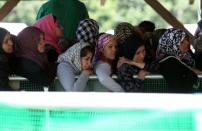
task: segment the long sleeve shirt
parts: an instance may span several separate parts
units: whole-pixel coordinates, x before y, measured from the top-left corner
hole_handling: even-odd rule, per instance
[[[111,66],[107,63],[101,62],[103,61],[98,61],[95,66],[95,70],[96,74],[97,75],[99,80],[102,85],[103,85],[109,90],[113,92],[122,92],[124,91],[120,85],[113,79],[112,78],[110,75],[111,73]]]
[[[57,72],[57,76],[60,82],[65,90],[66,91],[83,91],[85,88],[87,84],[89,76],[84,74],[85,73],[81,73],[78,77],[78,79],[74,78],[78,75],[75,72],[75,71],[71,64],[67,62],[62,62],[64,63],[60,63],[58,66]]]

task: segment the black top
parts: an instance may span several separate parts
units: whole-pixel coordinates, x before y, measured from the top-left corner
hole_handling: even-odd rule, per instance
[[[26,78],[30,81],[37,84],[44,86],[46,86],[50,85],[53,81],[56,75],[57,65],[58,64],[50,63],[45,67],[47,68],[43,68],[35,62],[26,58],[18,57],[16,57],[15,60],[15,70],[16,68],[15,73],[17,75],[22,76]]]

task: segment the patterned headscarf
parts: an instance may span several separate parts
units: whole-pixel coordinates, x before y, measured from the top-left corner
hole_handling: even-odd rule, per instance
[[[114,31],[115,35],[117,38],[119,43],[123,43],[124,40],[134,33],[134,29],[133,25],[127,22],[121,22],[123,23],[119,23],[116,27]]]
[[[75,69],[76,73],[80,73],[82,69],[81,68],[81,60],[80,62],[81,58],[80,55],[81,49],[87,46],[89,46],[89,44],[83,42],[82,44],[78,42],[78,43],[75,44],[63,53],[60,55],[59,56],[57,61],[58,63],[67,62],[71,64],[74,69]]]
[[[174,28],[171,28],[167,30],[161,37],[159,41],[159,44],[157,48],[157,58],[158,60],[162,59],[161,57],[162,54],[165,55],[173,56],[181,58],[183,54],[181,52],[179,48],[180,43],[181,43],[186,36],[187,35],[183,30]]]
[[[80,21],[80,22],[77,29],[76,33],[77,39],[78,42],[82,43],[85,42],[83,43],[88,43],[93,46],[95,47],[96,42],[95,41],[97,36],[99,32],[99,27],[96,21],[92,19],[87,19]]]
[[[95,58],[96,56],[96,61],[101,59],[102,56],[103,46],[108,43],[108,42],[114,38],[113,35],[105,33],[100,36],[99,37],[97,41],[96,42],[96,53]]]

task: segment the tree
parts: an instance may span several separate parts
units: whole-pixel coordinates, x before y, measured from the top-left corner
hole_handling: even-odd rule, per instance
[[[143,20],[149,20],[153,21],[156,25],[157,28],[165,28],[169,26],[151,7],[144,2],[144,0],[107,0],[105,5],[104,6],[100,6],[100,1],[98,0],[80,0],[85,3],[89,12],[91,18],[92,18],[98,21],[100,27],[100,31],[102,32],[106,31],[115,27],[117,23],[124,21],[129,22],[134,25],[136,25],[142,21]],[[193,5],[189,5],[188,0],[159,0],[167,9],[183,23],[195,23],[198,21],[197,16],[197,10],[198,4],[196,0]],[[8,22],[22,22],[31,25],[35,22],[36,15],[40,7],[45,1],[37,1],[31,0],[33,1],[21,1],[14,9],[3,21]],[[0,5],[2,5],[5,1],[3,3],[1,0]]]

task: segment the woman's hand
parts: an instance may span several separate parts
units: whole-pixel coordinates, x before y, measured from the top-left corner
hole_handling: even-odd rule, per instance
[[[123,64],[130,64],[131,65],[132,60],[130,60],[124,57],[120,57],[117,64],[117,68],[118,68]]]
[[[91,69],[87,69],[82,71],[86,76],[90,76],[89,75],[93,74],[93,70]]]
[[[146,75],[148,75],[150,73],[144,70],[140,70],[138,74],[138,78],[142,80],[144,80]]]

